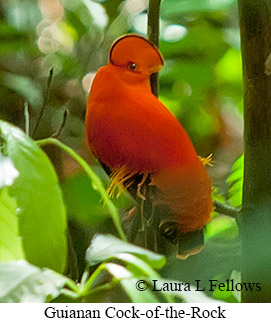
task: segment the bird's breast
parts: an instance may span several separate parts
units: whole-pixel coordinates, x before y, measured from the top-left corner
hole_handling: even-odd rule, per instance
[[[86,133],[88,142],[91,149],[95,156],[108,166],[114,168],[125,166],[132,171],[145,172],[156,172],[160,170],[178,165],[197,162],[198,158],[193,146],[187,134],[176,118],[169,111],[150,91],[141,84],[137,85],[127,85],[115,75],[112,76],[107,69],[102,68],[94,80],[90,93],[87,106],[86,123]]]

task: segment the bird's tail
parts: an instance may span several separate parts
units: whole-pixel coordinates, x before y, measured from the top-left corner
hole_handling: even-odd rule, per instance
[[[211,213],[213,209],[213,202],[211,196],[212,191],[211,180],[203,164],[200,160],[193,165],[177,167],[161,171],[152,175],[150,185],[154,185],[158,188],[159,192],[157,200],[154,202],[158,205],[166,206],[170,209],[170,214],[165,214],[162,219],[161,225],[171,226],[181,233],[186,233],[192,231],[201,230],[204,225],[211,219]]]

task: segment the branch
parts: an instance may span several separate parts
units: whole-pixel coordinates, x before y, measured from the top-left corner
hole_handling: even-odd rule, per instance
[[[148,28],[147,32],[148,38],[152,43],[158,47],[159,47],[159,26],[160,6],[161,0],[150,0],[149,2],[148,17]],[[156,73],[151,75],[150,80],[152,91],[154,95],[158,96],[158,86],[159,88],[158,81],[158,73]]]
[[[217,201],[214,201],[215,209],[216,212],[226,215],[236,218],[240,211],[240,209],[238,208],[233,207],[227,204],[224,204]]]

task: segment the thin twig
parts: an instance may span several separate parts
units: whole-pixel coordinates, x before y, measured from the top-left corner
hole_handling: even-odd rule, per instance
[[[148,38],[152,43],[158,47],[159,43],[159,24],[160,6],[161,0],[150,0],[149,2],[148,17],[148,28],[147,35],[148,33]],[[158,83],[158,73],[156,73],[151,75],[150,80],[152,91],[153,94],[157,96],[159,91],[158,88],[159,88]]]
[[[151,0],[149,1],[148,18],[148,29],[147,34],[148,32],[148,38],[152,43],[158,47],[159,41],[159,24],[160,6],[161,0]]]
[[[25,124],[25,132],[28,137],[29,135],[29,128],[30,124],[29,117],[29,107],[28,102],[25,102],[24,104],[24,108]]]
[[[78,292],[79,296],[84,296],[90,290],[91,286],[96,278],[98,277],[100,273],[104,270],[106,270],[106,265],[105,263],[101,263],[97,268],[87,280],[84,285],[81,285]]]
[[[67,119],[69,112],[69,111],[66,107],[63,114],[63,116],[62,123],[60,125],[58,130],[53,134],[52,135],[51,137],[54,138],[58,138],[61,134],[66,124]]]
[[[233,207],[229,205],[221,203],[217,201],[214,202],[215,207],[215,211],[217,211],[219,213],[230,216],[236,218],[238,214],[240,211],[240,209],[238,208]]]
[[[49,97],[49,93],[51,85],[53,74],[53,66],[50,70],[47,82],[47,86],[43,102],[41,109],[40,114],[39,116],[36,124],[32,134],[32,138],[34,138],[35,135],[38,128],[43,115],[47,104],[48,102]]]

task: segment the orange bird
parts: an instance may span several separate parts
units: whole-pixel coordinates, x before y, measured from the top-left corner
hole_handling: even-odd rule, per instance
[[[141,181],[137,185],[137,198],[146,199],[142,190],[144,184],[156,188],[156,192],[151,201],[157,208],[166,206],[169,211],[161,215],[160,224],[173,228],[181,234],[199,230],[210,220],[210,215],[213,209],[213,202],[211,198],[211,180],[204,166],[209,161],[198,156],[188,135],[182,126],[171,112],[152,94],[149,79],[151,74],[158,72],[164,64],[164,60],[158,48],[145,38],[134,34],[129,34],[121,37],[114,42],[110,50],[108,64],[99,69],[93,81],[87,104],[86,123],[86,135],[89,146],[92,152],[106,168],[110,169],[112,181],[109,190],[113,193],[117,185],[122,185],[125,189],[134,183],[135,179],[140,177]]]

